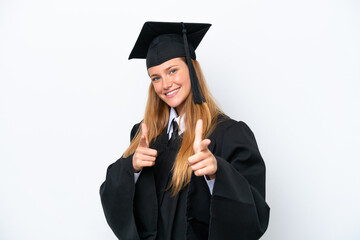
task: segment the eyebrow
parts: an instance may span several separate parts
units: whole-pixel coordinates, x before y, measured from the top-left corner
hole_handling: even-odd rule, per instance
[[[166,71],[174,67],[175,67],[179,66],[176,64],[172,64],[174,65],[171,65],[165,69],[163,70]],[[151,75],[150,76],[151,79],[153,76],[157,76],[160,74],[155,73]]]

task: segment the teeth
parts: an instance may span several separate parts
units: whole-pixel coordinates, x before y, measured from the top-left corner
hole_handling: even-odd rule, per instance
[[[180,89],[177,89],[173,91],[165,94],[167,96],[172,94],[178,91]]]

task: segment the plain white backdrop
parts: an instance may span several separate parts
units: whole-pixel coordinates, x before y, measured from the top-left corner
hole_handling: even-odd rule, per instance
[[[63,0],[0,0],[0,240],[34,239],[38,240],[83,239],[92,240],[115,239],[104,218],[99,196],[99,186],[104,180],[107,166],[120,157],[128,145],[131,127],[142,119],[149,83],[144,60],[126,60],[145,21],[169,21],[202,22],[213,24],[197,50],[197,54],[211,91],[224,111],[234,119],[245,121],[254,132],[267,167],[267,201],[271,208],[270,225],[262,240],[341,239],[360,240],[360,139],[360,2],[355,0],[316,0],[294,1],[279,0],[167,1]]]

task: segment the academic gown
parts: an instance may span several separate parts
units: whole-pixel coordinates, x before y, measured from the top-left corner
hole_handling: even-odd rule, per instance
[[[103,208],[107,222],[117,237],[126,240],[140,239],[173,240],[198,240],[209,239],[214,240],[225,239],[229,240],[234,239],[254,240],[260,238],[267,229],[269,217],[269,208],[265,200],[265,165],[260,154],[254,135],[248,126],[243,122],[238,122],[226,117],[221,117],[216,127],[209,137],[211,141],[209,148],[217,160],[217,171],[212,196],[203,176],[198,177],[192,174],[190,183],[175,196],[171,198],[170,191],[164,191],[171,181],[171,168],[182,140],[174,143],[169,143],[166,128],[155,140],[150,143],[150,148],[156,149],[158,153],[154,167],[144,167],[135,185],[132,163],[133,154],[126,158],[121,158],[108,167],[105,181],[100,188],[100,194]],[[133,138],[140,124],[136,124],[131,131],[131,139]]]

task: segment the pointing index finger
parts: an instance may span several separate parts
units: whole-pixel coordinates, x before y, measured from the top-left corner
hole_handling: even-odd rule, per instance
[[[141,136],[139,145],[141,145],[143,147],[149,147],[148,135],[148,131],[145,123],[142,123],[141,126]]]
[[[200,120],[197,120],[195,131],[195,140],[193,140],[197,143],[200,143],[202,139],[203,129],[203,123],[202,119],[198,119]]]

